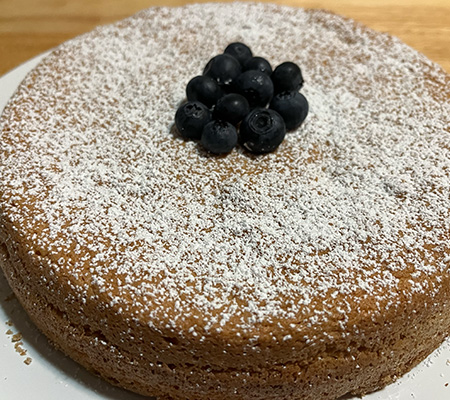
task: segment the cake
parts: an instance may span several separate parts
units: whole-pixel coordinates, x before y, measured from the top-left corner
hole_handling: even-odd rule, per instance
[[[387,385],[418,364],[450,334],[450,77],[438,66],[394,37],[373,31],[353,21],[322,10],[307,10],[267,4],[229,3],[152,8],[62,44],[29,73],[6,107],[0,122],[0,223],[1,265],[10,286],[37,326],[58,348],[90,370],[114,384],[142,394],[165,399],[335,399],[346,394],[361,395]],[[226,156],[211,156],[195,142],[181,139],[173,125],[175,111],[184,99],[187,80],[201,72],[206,62],[233,41],[243,42],[276,65],[288,59],[302,66],[310,112],[305,124],[287,136],[276,152],[255,156],[238,147]]]

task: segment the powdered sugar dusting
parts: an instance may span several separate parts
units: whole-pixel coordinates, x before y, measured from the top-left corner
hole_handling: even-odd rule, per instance
[[[32,252],[38,249],[47,270],[68,275],[73,297],[84,303],[94,299],[125,315],[153,325],[170,324],[189,332],[227,329],[245,331],[275,319],[297,330],[293,320],[315,327],[332,320],[344,331],[351,311],[359,311],[363,300],[367,312],[373,316],[418,293],[438,291],[441,275],[448,274],[450,218],[450,79],[441,69],[399,41],[384,35],[376,35],[352,22],[324,12],[251,4],[205,4],[174,8],[152,8],[114,25],[104,27],[62,45],[30,74],[14,98],[2,117],[1,175],[2,211]],[[173,130],[173,118],[190,78],[200,73],[207,61],[236,39],[247,43],[255,54],[267,57],[274,65],[290,59],[303,68],[306,83],[303,91],[310,103],[310,116],[300,129],[289,134],[277,152],[255,157],[238,148],[225,158],[208,157],[194,142],[183,142]],[[183,327],[184,319],[198,318],[198,326]],[[291,340],[288,332],[280,339]]]

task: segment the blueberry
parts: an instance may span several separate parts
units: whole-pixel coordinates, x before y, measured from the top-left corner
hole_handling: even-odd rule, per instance
[[[270,77],[266,74],[260,71],[253,70],[249,70],[244,72],[236,79],[235,88],[236,91],[247,99],[251,108],[260,107],[265,107],[271,99],[274,92],[274,88]]]
[[[259,57],[253,57],[247,61],[244,66],[244,71],[251,70],[257,70],[262,72],[265,73],[270,76],[272,73],[272,68],[270,64],[265,58]]]
[[[191,79],[187,85],[186,90],[187,99],[190,101],[198,101],[204,104],[209,108],[211,108],[223,94],[221,89],[215,80],[208,76],[197,76]]]
[[[242,43],[238,42],[235,42],[228,45],[225,50],[224,53],[232,56],[238,60],[242,67],[251,57],[252,59],[252,52],[249,47]]]
[[[189,101],[180,106],[177,111],[175,117],[175,123],[178,130],[185,139],[200,139],[204,127],[211,119],[211,114],[208,108],[203,104],[197,101]]]
[[[246,98],[239,94],[235,93],[231,93],[226,95],[219,99],[215,107],[214,112],[214,118],[224,120],[236,126],[249,112],[250,110],[249,104]]]
[[[275,68],[271,76],[274,86],[275,93],[279,93],[285,91],[299,91],[302,86],[304,82],[301,71],[298,65],[292,62],[284,62]]]
[[[228,153],[236,146],[238,138],[236,128],[228,122],[220,120],[212,120],[204,126],[201,138],[201,143],[206,150],[215,154],[223,154]]]
[[[283,119],[276,111],[269,109],[265,109],[259,108],[252,111],[247,115],[241,124],[240,129],[240,139],[244,147],[250,151],[256,153],[264,153],[274,151],[284,139],[286,132],[286,128]]]
[[[217,82],[221,86],[230,86],[233,82],[241,73],[241,66],[238,60],[232,56],[228,54],[222,54],[212,58],[207,64],[202,74],[209,76]]]
[[[293,130],[299,127],[303,122],[308,114],[309,108],[308,101],[301,93],[292,91],[286,91],[275,95],[271,102],[269,107],[277,112],[281,115],[285,122],[287,131]]]

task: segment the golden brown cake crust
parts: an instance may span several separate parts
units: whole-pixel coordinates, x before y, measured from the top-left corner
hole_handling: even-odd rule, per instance
[[[140,393],[178,399],[333,399],[348,393],[361,394],[382,387],[411,368],[438,346],[450,330],[449,222],[450,160],[450,79],[440,68],[399,41],[324,11],[295,9],[265,4],[217,4],[149,9],[114,25],[102,28],[60,46],[27,77],[2,115],[0,161],[2,267],[13,289],[40,329],[68,355],[112,382]],[[269,58],[275,65],[289,59],[303,66],[311,112],[306,124],[288,136],[276,153],[254,157],[239,149],[222,158],[209,157],[192,142],[183,142],[172,129],[173,114],[184,95],[185,82],[201,71],[203,64],[232,41],[246,41],[256,54]]]

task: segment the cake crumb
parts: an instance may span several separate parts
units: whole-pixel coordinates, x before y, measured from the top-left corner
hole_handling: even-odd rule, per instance
[[[11,336],[11,342],[14,343],[14,348],[17,353],[22,356],[26,356],[27,354],[27,350],[23,348],[24,343],[22,342],[23,337],[22,333],[19,332],[15,333],[10,329],[9,328],[6,332],[7,336]],[[28,365],[31,363],[31,358],[28,357],[24,362]],[[6,325],[13,327],[13,324],[10,320],[6,322]]]
[[[21,356],[25,356],[27,354],[27,350],[25,350],[22,346],[23,344],[24,343],[20,341],[15,343],[14,347],[17,353],[18,352]]]
[[[11,342],[17,342],[21,341],[22,337],[22,334],[20,333],[15,334],[13,335],[11,340],[13,341]]]
[[[13,327],[13,324],[11,320],[7,320],[9,321],[6,321],[5,325],[6,323],[6,325],[11,327],[12,325]]]
[[[26,365],[30,365],[32,361],[33,360],[29,357],[27,357],[24,361],[24,362]]]

